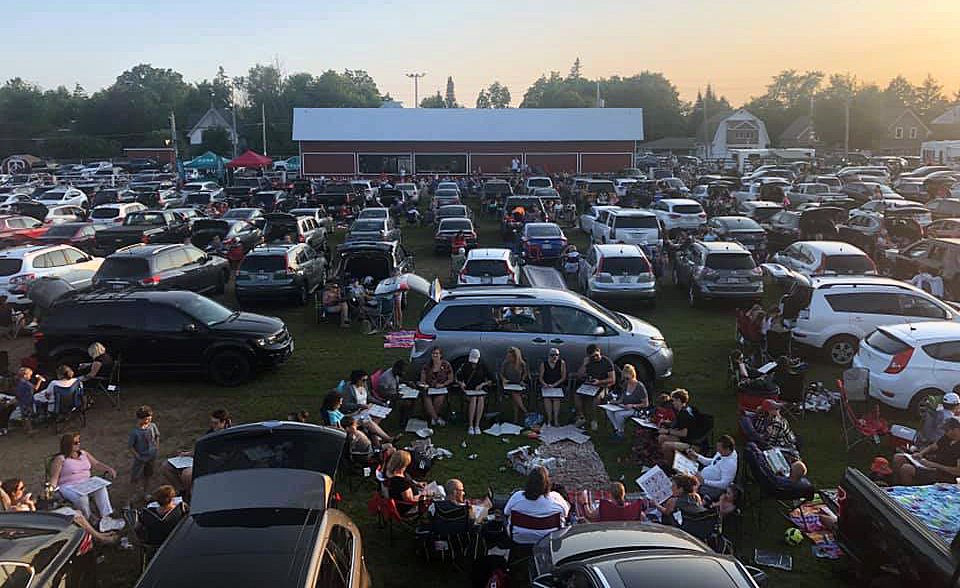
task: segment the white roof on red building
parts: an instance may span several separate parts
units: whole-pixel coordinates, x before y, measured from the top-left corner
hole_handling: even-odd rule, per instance
[[[361,108],[294,108],[293,141],[475,141],[479,142],[524,141],[640,141],[644,140],[642,108],[501,109]]]

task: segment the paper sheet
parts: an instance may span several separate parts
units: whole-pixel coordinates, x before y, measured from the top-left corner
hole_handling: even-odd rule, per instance
[[[522,427],[519,426],[512,423],[507,423],[505,422],[496,424],[485,430],[482,432],[498,437],[502,435],[517,435],[522,431]]]
[[[577,394],[593,397],[597,395],[599,391],[599,387],[586,384],[582,384],[577,390]]]
[[[758,372],[765,375],[771,371],[777,366],[777,362],[769,362],[758,368],[757,369]]]
[[[566,440],[572,441],[581,444],[590,440],[589,436],[585,434],[573,424],[560,427],[545,427],[541,429],[539,437],[542,443],[549,444]]]
[[[506,391],[515,392],[521,392],[525,389],[523,385],[517,384],[504,384],[502,388]]]
[[[621,405],[613,404],[599,404],[598,407],[609,412],[615,412],[613,413],[624,411],[634,412],[633,409],[628,409]]]
[[[67,488],[72,491],[85,496],[97,491],[102,488],[109,486],[112,483],[97,476],[94,476],[83,481],[65,486]]]
[[[675,452],[672,467],[678,472],[694,475],[699,474],[699,469],[698,464],[686,456],[679,452]]]
[[[401,384],[398,389],[400,398],[403,399],[415,399],[419,397],[420,393],[418,389],[408,386],[404,384]]]
[[[651,421],[644,419],[640,417],[631,417],[630,421],[632,421],[641,427],[655,430],[659,430],[659,428],[656,424]]]
[[[428,388],[427,393],[431,396],[440,395],[444,395],[448,393],[448,390],[445,388]]]
[[[429,425],[426,421],[418,419],[412,418],[407,421],[407,424],[405,428],[405,432],[415,433],[419,430],[424,429],[429,427]]]
[[[488,394],[483,390],[466,390],[465,393],[466,396],[480,396]]]
[[[933,469],[928,466],[924,465],[916,458],[912,454],[904,453],[900,455],[904,455],[908,462],[912,464],[915,468],[919,469],[928,470]]]
[[[643,490],[646,496],[660,505],[672,496],[672,484],[670,480],[659,466],[654,466],[636,479],[636,483]]]
[[[170,465],[176,469],[182,469],[193,466],[193,457],[187,456],[177,456],[166,459]]]
[[[391,410],[389,407],[374,404],[370,408],[358,413],[358,418],[363,419],[371,417],[376,418],[386,418],[390,414]]]
[[[561,398],[564,396],[563,392],[561,388],[553,387],[543,387],[541,391],[543,398]]]
[[[779,448],[774,447],[774,448],[762,451],[771,469],[779,476],[789,476],[791,469],[782,452]]]

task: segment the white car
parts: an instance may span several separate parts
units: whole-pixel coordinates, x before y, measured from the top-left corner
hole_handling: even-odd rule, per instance
[[[418,200],[419,189],[417,185],[413,183],[395,183],[395,188],[403,192],[405,199],[416,204]]]
[[[663,199],[656,202],[651,208],[662,224],[665,231],[669,234],[678,230],[696,231],[706,224],[707,216],[701,205],[693,199],[677,198],[675,199]]]
[[[796,241],[771,257],[769,263],[763,264],[763,269],[777,279],[790,279],[794,273],[809,277],[832,275],[877,275],[876,266],[869,256],[860,249],[846,242],[832,241]],[[784,272],[779,268],[767,267],[777,265],[790,272]]]
[[[99,172],[112,171],[113,167],[112,163],[108,161],[101,161],[97,162],[92,162],[88,164],[80,170],[80,174],[84,176],[91,176]]]
[[[853,367],[869,369],[868,395],[883,403],[901,409],[909,409],[914,416],[921,400],[930,395],[941,395],[952,390],[960,380],[960,323],[945,321],[901,324],[879,327],[864,338],[853,361]]]
[[[550,177],[532,176],[524,180],[523,189],[524,194],[532,194],[535,189],[540,188],[553,188],[553,183]]]
[[[12,248],[0,251],[0,293],[5,294],[9,303],[19,307],[33,304],[26,296],[27,285],[35,279],[46,276],[55,276],[63,278],[78,289],[88,287],[91,283],[92,278],[101,265],[103,258],[93,257],[70,245],[54,245],[52,246],[29,246]]]
[[[618,178],[614,180],[615,191],[619,198],[624,198],[631,185],[638,182],[638,178]]]
[[[361,210],[359,214],[357,215],[356,220],[367,219],[386,219],[390,218],[389,211],[387,208],[379,207],[368,207]]]
[[[49,208],[53,205],[66,205],[87,206],[88,202],[88,198],[84,192],[76,188],[65,186],[59,186],[40,194],[37,199]]]
[[[909,284],[888,278],[851,276],[847,277],[816,277],[806,283],[798,282],[784,300],[785,317],[791,320],[789,309],[799,308],[792,330],[793,339],[798,343],[823,350],[830,361],[839,366],[848,366],[856,354],[859,341],[879,326],[911,322],[915,323],[946,320],[960,322],[960,315],[954,308],[931,295]]]
[[[49,207],[47,214],[43,220],[44,224],[50,225],[74,222],[81,222],[85,220],[87,215],[86,210],[82,207],[71,205],[62,205],[58,206]]]
[[[456,190],[459,194],[460,190],[458,182],[447,181],[443,181],[438,183],[436,191],[443,190]]]
[[[131,203],[119,203],[105,204],[94,207],[90,215],[90,219],[98,228],[102,228],[106,225],[121,223],[127,215],[133,212],[143,211],[149,209],[143,204],[136,201]]]
[[[650,263],[642,250],[635,245],[605,244],[607,245],[593,245],[580,259],[578,274],[578,283],[582,292],[591,299],[623,298],[632,300],[645,299],[655,304],[656,292],[656,278]]]
[[[581,214],[579,218],[579,228],[593,240],[593,233],[595,224],[600,216],[601,212],[620,208],[619,206],[605,205],[591,205],[585,209],[584,213]]]
[[[466,261],[457,278],[457,285],[482,284],[519,284],[519,269],[512,250],[501,248],[477,248],[469,251]]]
[[[825,194],[831,193],[831,188],[827,184],[810,182],[794,184],[787,192],[787,197],[793,207],[805,203],[821,201]]]
[[[374,196],[374,190],[370,182],[365,180],[356,180],[349,182],[357,189],[364,200],[371,200]]]
[[[594,242],[627,244],[650,247],[659,250],[663,245],[659,221],[654,213],[647,210],[621,208],[605,212],[606,223],[601,225],[598,219],[593,237]]]

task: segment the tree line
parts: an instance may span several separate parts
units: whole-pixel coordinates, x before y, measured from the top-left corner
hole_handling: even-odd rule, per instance
[[[60,158],[89,158],[121,155],[122,147],[161,147],[170,141],[170,113],[176,116],[178,145],[182,154],[193,155],[209,149],[224,155],[233,151],[227,132],[205,132],[203,145],[187,146],[186,133],[212,105],[231,120],[235,111],[240,147],[264,151],[262,119],[266,120],[267,153],[286,156],[298,151],[291,137],[293,107],[378,107],[392,98],[381,92],[373,78],[363,70],[326,71],[318,75],[302,72],[285,74],[279,64],[253,65],[244,76],[228,77],[221,66],[212,78],[189,84],[178,71],[140,64],[120,74],[111,85],[90,95],[82,87],[43,89],[17,77],[0,86],[0,156],[21,152]],[[884,136],[893,111],[910,107],[926,122],[942,112],[953,102],[960,102],[960,90],[950,97],[931,75],[917,85],[898,75],[885,86],[861,81],[849,74],[826,75],[819,71],[785,70],[772,77],[764,92],[741,105],[765,121],[770,139],[775,140],[798,116],[812,116],[819,140],[830,146],[843,144],[845,108],[850,107],[850,143],[852,148],[869,148],[873,141]],[[538,77],[522,95],[520,108],[621,107],[644,108],[645,139],[702,135],[704,119],[734,110],[730,102],[708,85],[693,102],[682,100],[674,84],[660,72],[643,71],[632,76],[591,79],[583,76],[581,62],[577,58],[565,76],[556,70]],[[477,94],[475,108],[510,108],[511,92],[496,80]],[[454,79],[449,76],[445,93],[424,97],[419,106],[431,108],[462,108],[456,97]]]

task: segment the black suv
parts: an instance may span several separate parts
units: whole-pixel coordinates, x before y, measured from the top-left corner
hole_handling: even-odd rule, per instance
[[[75,366],[90,359],[85,351],[92,342],[101,342],[115,358],[121,358],[125,369],[136,371],[174,373],[207,373],[214,382],[223,385],[237,385],[249,380],[258,369],[272,367],[285,361],[293,353],[293,341],[283,322],[277,318],[231,310],[203,296],[186,291],[129,291],[120,293],[84,294],[59,300],[43,320],[35,336],[35,351],[40,363],[53,367],[62,364]]]
[[[225,259],[207,254],[194,246],[177,244],[164,245],[134,245],[119,250],[106,258],[92,279],[95,288],[123,288],[135,286],[174,288],[203,292],[223,293],[230,276],[229,262]]]

